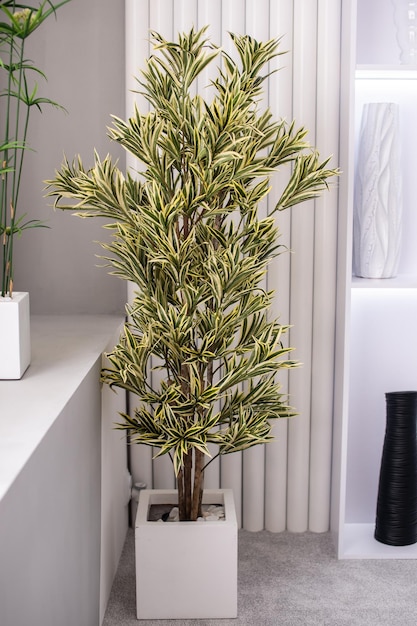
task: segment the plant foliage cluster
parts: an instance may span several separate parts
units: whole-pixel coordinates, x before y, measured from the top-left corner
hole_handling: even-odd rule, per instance
[[[59,7],[70,1],[62,0],[56,4],[48,0],[42,0],[37,8],[29,3],[23,3],[12,0],[0,0],[0,156],[1,189],[0,194],[0,234],[1,242],[0,267],[0,296],[13,295],[13,247],[15,235],[20,235],[25,229],[44,226],[38,219],[27,219],[26,214],[18,215],[17,210],[22,171],[25,153],[28,148],[27,139],[30,114],[34,107],[41,111],[44,104],[59,106],[53,101],[38,95],[38,84],[30,78],[35,75],[45,78],[44,73],[25,57],[25,45],[28,39],[49,16],[54,14]]]
[[[169,42],[154,32],[155,52],[148,60],[139,87],[150,104],[150,112],[142,113],[137,109],[127,122],[115,117],[110,135],[143,164],[140,172],[123,174],[108,156],[102,161],[96,153],[94,166],[86,171],[79,156],[71,163],[66,160],[49,186],[57,208],[75,210],[81,217],[104,216],[113,235],[111,243],[102,244],[112,273],[134,284],[135,294],[121,340],[109,356],[111,365],[102,372],[105,383],[132,392],[139,401],[133,415],[124,415],[120,428],[129,430],[133,441],[150,446],[171,457],[177,479],[181,519],[196,519],[200,511],[204,468],[211,462],[213,445],[220,456],[270,441],[272,420],[293,415],[276,377],[280,369],[294,367],[282,339],[288,328],[268,317],[273,294],[262,288],[269,261],[281,252],[274,213],[315,197],[327,186],[327,180],[335,174],[304,139],[307,131],[283,120],[273,121],[270,109],[261,109],[262,86],[268,74],[268,64],[278,53],[279,41],[258,42],[251,37],[232,35],[238,60],[209,44],[204,29],[181,34],[177,42]],[[263,217],[258,207],[269,191],[271,173],[282,167],[288,168],[288,182],[270,216]],[[219,57],[222,62],[212,86],[215,95],[209,102],[196,93],[195,81],[205,68]]]

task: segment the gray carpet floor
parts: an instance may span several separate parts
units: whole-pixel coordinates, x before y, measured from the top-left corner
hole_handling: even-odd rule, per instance
[[[136,625],[165,626],[171,625],[198,626],[417,626],[417,560],[337,560],[332,540],[329,534],[305,533],[301,534],[239,531],[239,567],[238,618],[219,620],[136,620],[135,605],[134,533],[130,528],[102,626],[132,626]]]

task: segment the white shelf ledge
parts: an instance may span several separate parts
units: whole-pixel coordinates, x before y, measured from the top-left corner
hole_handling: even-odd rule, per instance
[[[340,556],[343,559],[417,559],[417,544],[413,544],[408,546],[391,546],[381,543],[374,539],[374,524],[345,524],[343,532],[343,547]]]
[[[374,65],[361,65],[357,67],[355,74],[355,78],[359,80],[413,80],[417,79],[417,69],[415,66],[397,65],[388,66]]]
[[[0,381],[0,501],[42,440],[89,371],[104,351],[110,349],[109,342],[123,322],[120,317],[106,316],[31,316],[32,362],[21,380]]]
[[[417,289],[417,275],[408,275],[404,274],[393,278],[380,279],[362,278],[354,276],[352,278],[352,288],[357,289],[389,289],[393,288],[396,289],[401,288]]]

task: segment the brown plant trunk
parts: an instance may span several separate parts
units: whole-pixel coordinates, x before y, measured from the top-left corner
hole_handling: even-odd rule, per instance
[[[188,521],[191,519],[192,503],[192,485],[193,453],[191,449],[183,458],[183,462],[178,477],[178,497],[179,517],[180,521]],[[181,389],[184,397],[189,397],[189,373],[187,365],[181,365]],[[182,483],[180,488],[180,478]]]
[[[192,450],[184,458],[184,463],[178,475],[178,497],[179,517],[180,521],[187,521],[191,519],[192,505]]]
[[[191,518],[194,522],[197,518],[202,516],[202,503],[203,489],[204,475],[202,469],[203,468],[204,454],[200,450],[196,449],[195,450],[194,484],[193,491],[192,513]]]
[[[180,521],[196,521],[198,517],[202,517],[202,500],[203,492],[204,474],[202,470],[204,462],[204,454],[198,450],[194,450],[194,468],[193,465],[193,451],[186,455],[184,464],[180,470],[177,477],[178,500],[179,516]]]
[[[184,488],[183,475],[184,473],[182,468],[178,471],[177,479],[178,501],[179,515],[179,519],[181,520],[185,519],[185,507]]]

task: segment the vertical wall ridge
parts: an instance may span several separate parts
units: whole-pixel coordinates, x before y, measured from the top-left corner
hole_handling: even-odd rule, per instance
[[[309,525],[310,530],[318,532],[328,529],[330,517],[330,499],[333,407],[333,388],[335,336],[337,229],[337,185],[334,185],[329,193],[324,194],[316,202],[314,239],[315,243],[314,268],[314,287],[312,373],[311,430],[310,450]],[[333,154],[332,166],[336,168],[339,148],[339,104],[340,92],[338,86],[340,78],[340,29],[341,9],[340,5],[329,0],[319,0],[318,6],[317,85],[317,129],[316,144],[323,155]],[[327,54],[329,49],[333,51],[332,55]]]
[[[301,368],[290,372],[289,391],[299,415],[292,419],[289,425],[288,456],[288,499],[287,528],[293,532],[302,532],[308,529],[310,432],[311,402],[312,317],[313,305],[313,291],[314,227],[314,217],[315,205],[314,201],[308,201],[291,209],[291,246],[292,250],[290,276],[290,299],[291,345],[296,345],[295,358],[303,364]],[[305,126],[309,131],[307,140],[314,145],[316,130],[316,66],[315,59],[317,28],[317,1],[294,0],[293,43],[293,110],[292,114],[297,126]]]

